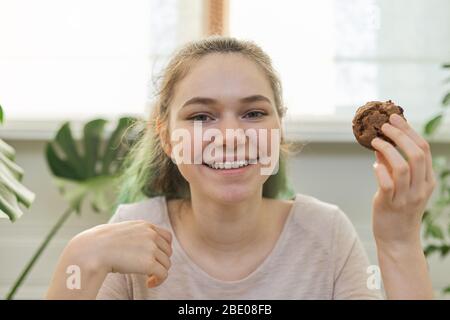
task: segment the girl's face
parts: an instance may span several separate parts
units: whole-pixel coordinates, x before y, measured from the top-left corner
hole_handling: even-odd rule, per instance
[[[257,64],[240,54],[224,54],[214,53],[203,57],[193,65],[187,75],[176,85],[170,107],[169,131],[171,138],[170,146],[171,155],[185,179],[189,182],[191,190],[223,202],[234,202],[244,200],[250,196],[262,192],[262,185],[270,175],[262,173],[264,168],[274,167],[273,159],[278,163],[280,122],[276,109],[272,89],[265,75]],[[244,133],[253,132],[253,135]]]

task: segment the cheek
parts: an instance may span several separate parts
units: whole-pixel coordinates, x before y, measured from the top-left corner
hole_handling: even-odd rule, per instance
[[[201,151],[201,145],[196,146],[195,141],[194,130],[190,127],[184,127],[178,126],[173,128],[170,137],[171,153],[170,155],[172,159],[177,165],[186,164],[190,164],[195,163],[195,158],[198,158],[199,150]]]
[[[275,155],[279,153],[279,149],[281,142],[281,130],[279,126],[275,125],[271,127],[265,127],[258,130],[258,134],[257,145],[259,152],[268,155],[274,154]]]
[[[183,177],[190,183],[195,179],[196,174],[194,170],[195,170],[195,167],[193,165],[185,164],[178,164],[177,167]]]

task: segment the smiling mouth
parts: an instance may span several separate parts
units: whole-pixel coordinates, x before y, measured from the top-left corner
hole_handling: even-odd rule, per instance
[[[230,161],[219,163],[221,162],[216,162],[212,164],[202,163],[212,169],[221,170],[231,169],[235,169],[239,168],[246,167],[250,164],[249,161],[245,160],[240,160],[242,161]]]
[[[204,165],[212,169],[219,170],[226,170],[243,168],[257,163],[259,159],[259,157],[255,158],[257,159],[246,160],[248,159],[242,160],[233,161],[217,162],[209,163],[203,162],[203,166]]]

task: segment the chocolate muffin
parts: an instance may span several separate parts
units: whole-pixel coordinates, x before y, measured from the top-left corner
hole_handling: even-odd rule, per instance
[[[373,101],[367,102],[365,105],[358,108],[352,122],[352,126],[354,135],[359,144],[371,150],[376,151],[371,145],[371,141],[376,137],[381,138],[390,143],[395,147],[396,145],[392,140],[383,134],[381,127],[384,123],[389,122],[390,115],[397,113],[406,120],[403,114],[403,109],[399,106],[395,105],[391,100],[385,101],[387,102]]]

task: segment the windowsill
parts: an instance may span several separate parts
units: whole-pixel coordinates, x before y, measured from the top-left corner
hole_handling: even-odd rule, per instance
[[[351,122],[347,119],[332,117],[334,118],[318,117],[303,117],[302,119],[294,120],[286,120],[284,124],[284,128],[287,140],[307,142],[328,142],[351,143],[355,142],[351,126]],[[0,126],[0,138],[5,140],[20,141],[47,141],[52,139],[63,122],[56,120],[35,120],[31,121],[27,120],[11,120]],[[438,131],[433,138],[427,139],[432,143],[450,143],[450,119],[445,119]],[[84,121],[74,121],[70,121],[75,138],[80,138]],[[423,124],[415,122],[410,122],[416,131],[422,134]],[[107,126],[106,130],[113,130]]]
[[[352,129],[351,119],[339,117],[306,117],[308,118],[294,120],[285,122],[286,137],[291,140],[306,142],[320,142],[325,143],[329,142],[352,143],[356,142]],[[436,133],[431,137],[426,139],[431,143],[450,143],[450,119],[444,118],[443,122]],[[425,123],[430,119],[427,119],[422,122],[414,121],[408,121],[415,131],[424,137],[423,130]]]

